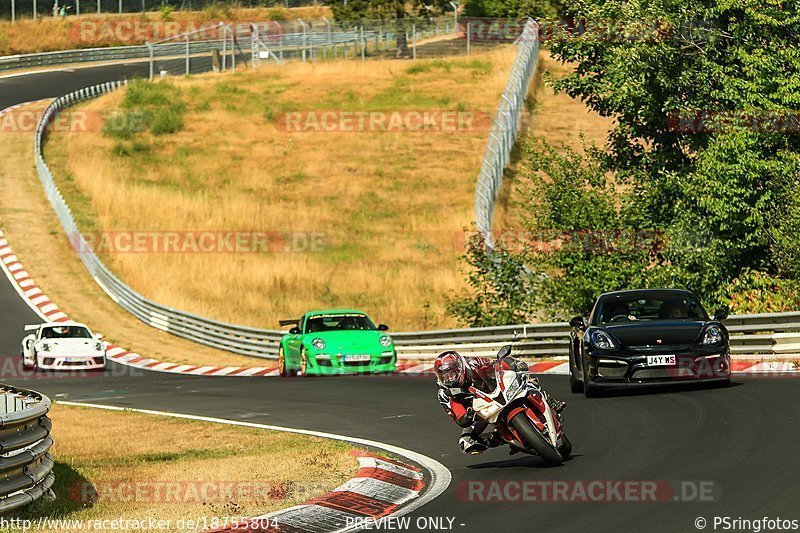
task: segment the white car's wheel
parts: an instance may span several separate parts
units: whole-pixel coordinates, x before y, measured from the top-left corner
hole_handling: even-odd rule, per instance
[[[33,368],[32,365],[28,364],[24,355],[24,352],[21,352],[20,354],[22,362],[22,365],[23,369],[29,370],[29,369]]]

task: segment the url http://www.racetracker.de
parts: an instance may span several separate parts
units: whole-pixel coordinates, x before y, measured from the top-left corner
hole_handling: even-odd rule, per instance
[[[209,529],[227,528],[231,530],[238,530],[247,531],[256,528],[265,530],[277,527],[274,518],[208,517],[203,516],[195,518],[161,519],[151,517],[137,518],[72,519],[41,517],[32,519],[0,517],[0,531],[26,532],[31,531],[101,531],[108,532],[131,531],[176,531],[197,532]]]
[[[726,516],[717,516],[707,517],[699,516],[694,520],[694,525],[697,530],[720,531],[737,531],[759,533],[766,531],[797,531],[800,527],[800,520],[796,519],[790,519],[779,517],[771,517],[749,518]]]

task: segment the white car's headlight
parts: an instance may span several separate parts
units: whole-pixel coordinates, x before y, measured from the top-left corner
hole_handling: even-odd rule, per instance
[[[723,340],[723,336],[721,328],[717,326],[710,326],[706,331],[703,337],[702,345],[712,345],[721,343]]]
[[[390,336],[385,335],[380,337],[379,342],[383,347],[390,347],[392,344],[392,340]]]
[[[47,343],[42,343],[41,346],[42,350],[46,352],[49,352],[50,350],[50,345]]]
[[[98,341],[95,345],[95,350],[98,351],[103,351],[103,343]]]
[[[611,335],[604,331],[600,330],[594,330],[591,335],[591,341],[594,347],[599,349],[608,350],[615,349],[619,347],[615,339]]]
[[[321,350],[325,348],[326,344],[324,340],[320,338],[315,338],[312,340],[312,344],[316,349]]]

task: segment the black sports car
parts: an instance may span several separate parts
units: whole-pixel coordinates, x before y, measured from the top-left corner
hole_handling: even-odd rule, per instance
[[[570,322],[570,384],[573,392],[583,392],[590,397],[602,388],[640,386],[693,382],[719,382],[725,384],[731,382],[729,333],[720,321],[727,318],[727,312],[720,310],[711,319],[692,292],[681,290],[649,289],[606,293],[599,297],[588,315],[575,317]]]

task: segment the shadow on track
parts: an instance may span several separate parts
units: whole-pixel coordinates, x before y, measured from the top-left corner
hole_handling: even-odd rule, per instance
[[[516,458],[475,464],[471,465],[467,465],[466,469],[473,469],[477,470],[486,469],[509,468],[530,468],[543,469],[558,468],[582,455],[578,454],[573,454],[560,465],[553,465],[546,462],[541,457],[530,455],[525,455]]]
[[[626,388],[623,385],[618,388],[611,388],[595,391],[597,395],[595,399],[601,399],[605,397],[622,397],[645,396],[686,392],[698,392],[734,388],[744,384],[741,382],[730,381],[730,384],[687,383],[664,385],[655,385],[646,387]]]

